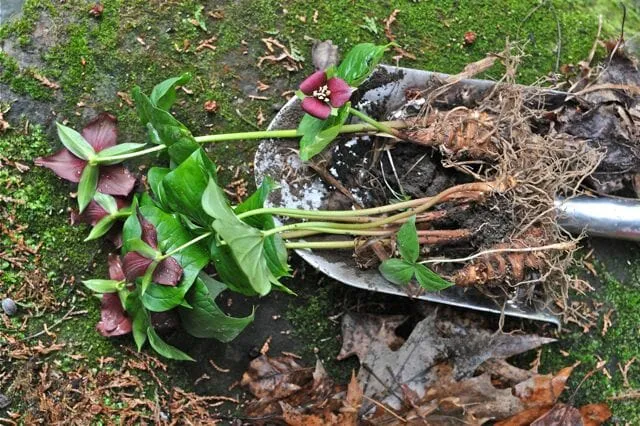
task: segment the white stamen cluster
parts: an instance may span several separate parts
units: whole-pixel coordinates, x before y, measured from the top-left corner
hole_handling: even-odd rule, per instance
[[[316,90],[312,93],[312,96],[321,101],[328,103],[330,102],[330,98],[331,91],[329,90],[327,85],[323,85]]]

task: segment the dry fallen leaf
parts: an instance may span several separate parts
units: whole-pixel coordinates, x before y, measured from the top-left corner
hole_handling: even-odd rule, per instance
[[[355,354],[361,361],[365,359],[371,343],[374,341],[381,341],[386,342],[387,346],[395,350],[404,343],[404,339],[395,334],[395,329],[405,321],[407,317],[403,315],[388,315],[390,316],[348,313],[343,316],[342,329],[343,343],[340,352],[337,357],[338,360],[343,360]]]
[[[369,351],[360,362],[366,367],[361,369],[358,376],[359,382],[363,384],[365,394],[392,407],[397,407],[401,404],[400,395],[400,384],[405,384],[421,396],[426,388],[438,380],[431,368],[443,359],[449,359],[453,368],[453,376],[455,380],[470,377],[483,362],[491,358],[507,358],[556,340],[532,335],[518,335],[496,334],[492,331],[480,328],[472,323],[466,323],[457,319],[453,321],[443,319],[434,313],[417,324],[407,341],[396,351],[391,350],[385,341],[373,341],[369,346]]]

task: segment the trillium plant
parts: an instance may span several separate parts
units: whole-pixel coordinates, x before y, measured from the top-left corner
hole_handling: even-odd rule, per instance
[[[305,114],[297,129],[207,135],[196,137],[169,112],[176,98],[176,88],[190,80],[187,74],[167,80],[155,86],[149,96],[136,87],[132,93],[139,118],[148,131],[151,144],[117,143],[117,124],[114,115],[103,112],[78,132],[62,124],[57,124],[58,135],[65,148],[49,157],[36,159],[36,164],[50,169],[62,178],[78,184],[78,211],[72,215],[74,221],[92,225],[87,240],[109,235],[120,251],[109,256],[109,278],[84,280],[85,286],[101,298],[102,314],[97,329],[103,336],[116,336],[131,333],[139,350],[148,342],[159,354],[172,359],[191,360],[189,355],[163,341],[155,327],[161,315],[179,316],[181,327],[194,336],[227,342],[236,337],[253,319],[253,311],[242,317],[227,316],[216,303],[216,297],[226,290],[249,296],[266,296],[272,289],[292,293],[280,280],[290,276],[287,249],[354,249],[376,240],[396,246],[401,257],[385,260],[380,266],[381,273],[392,283],[417,286],[429,291],[437,291],[452,285],[418,262],[421,236],[414,223],[421,214],[460,191],[492,191],[491,183],[472,183],[453,187],[435,196],[361,210],[327,211],[263,207],[274,183],[267,179],[242,203],[232,207],[218,183],[215,164],[202,148],[204,144],[224,141],[273,138],[300,138],[299,156],[306,162],[320,152],[341,133],[382,133],[398,137],[402,123],[377,121],[352,107],[349,100],[353,91],[365,80],[380,61],[387,47],[366,43],[355,46],[338,66],[316,72],[303,81],[297,93]],[[161,152],[169,159],[168,167],[151,167],[146,177],[149,191],[133,193],[136,179],[121,163],[127,160]],[[308,241],[308,237],[320,234],[347,235],[352,239]],[[358,119],[355,124],[346,124],[351,115]]]

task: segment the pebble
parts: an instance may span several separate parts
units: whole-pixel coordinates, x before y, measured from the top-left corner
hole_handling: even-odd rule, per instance
[[[11,404],[11,400],[5,395],[0,393],[0,409],[2,409],[6,408]]]
[[[17,313],[17,309],[18,309],[16,304],[12,299],[8,298],[4,298],[1,303],[2,308],[6,315],[11,316],[15,315]]]

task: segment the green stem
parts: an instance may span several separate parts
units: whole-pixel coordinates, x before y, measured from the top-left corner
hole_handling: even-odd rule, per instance
[[[366,123],[381,131],[382,132],[387,133],[394,136],[398,136],[398,132],[397,130],[386,125],[386,123],[382,123],[375,120],[363,113],[349,106],[349,112],[353,115],[359,118]]]
[[[247,211],[236,216],[241,219],[260,214],[268,214],[284,216],[292,218],[314,218],[312,219],[325,218],[330,219],[346,217],[360,217],[364,215],[375,215],[398,210],[402,210],[418,206],[434,197],[426,197],[373,208],[354,210],[337,210],[333,211],[323,210],[308,210],[289,208],[263,208]]]
[[[295,138],[304,135],[296,129],[285,129],[283,130],[271,130],[248,132],[243,132],[207,135],[195,137],[195,141],[200,143],[221,142],[239,140],[248,140],[272,138]],[[371,131],[380,130],[386,133],[392,132],[396,128],[405,128],[407,125],[405,121],[401,120],[390,121],[381,123],[371,120],[376,124],[368,123],[362,123],[346,125],[342,126],[339,132],[340,134],[348,133],[369,132]]]
[[[293,242],[285,243],[285,247],[289,249],[353,249],[356,245],[356,240],[350,240],[348,241],[334,241],[312,242]]]
[[[162,144],[143,150],[124,154],[98,158],[96,156],[95,161],[99,164],[107,162],[116,161],[122,161],[151,153],[160,151],[166,148],[166,145]]]
[[[272,138],[276,139],[283,138],[295,138],[303,135],[296,129],[286,129],[284,130],[272,130],[218,134],[199,136],[194,138],[196,142],[201,143],[220,142],[242,140],[250,140]],[[370,118],[356,110],[352,109],[352,113],[367,123],[352,124],[342,126],[339,132],[340,134],[351,133],[368,132],[377,130],[395,135],[397,129],[406,127],[406,123],[401,120],[382,122],[378,122]],[[105,157],[96,157],[95,160],[96,165],[114,161],[123,161],[129,159],[164,150],[166,146],[164,143],[144,150],[123,154]]]
[[[204,239],[207,238],[213,234],[213,232],[208,232],[206,233],[201,235],[172,250],[160,257],[160,261],[165,259],[171,256],[192,245],[195,244]]]

